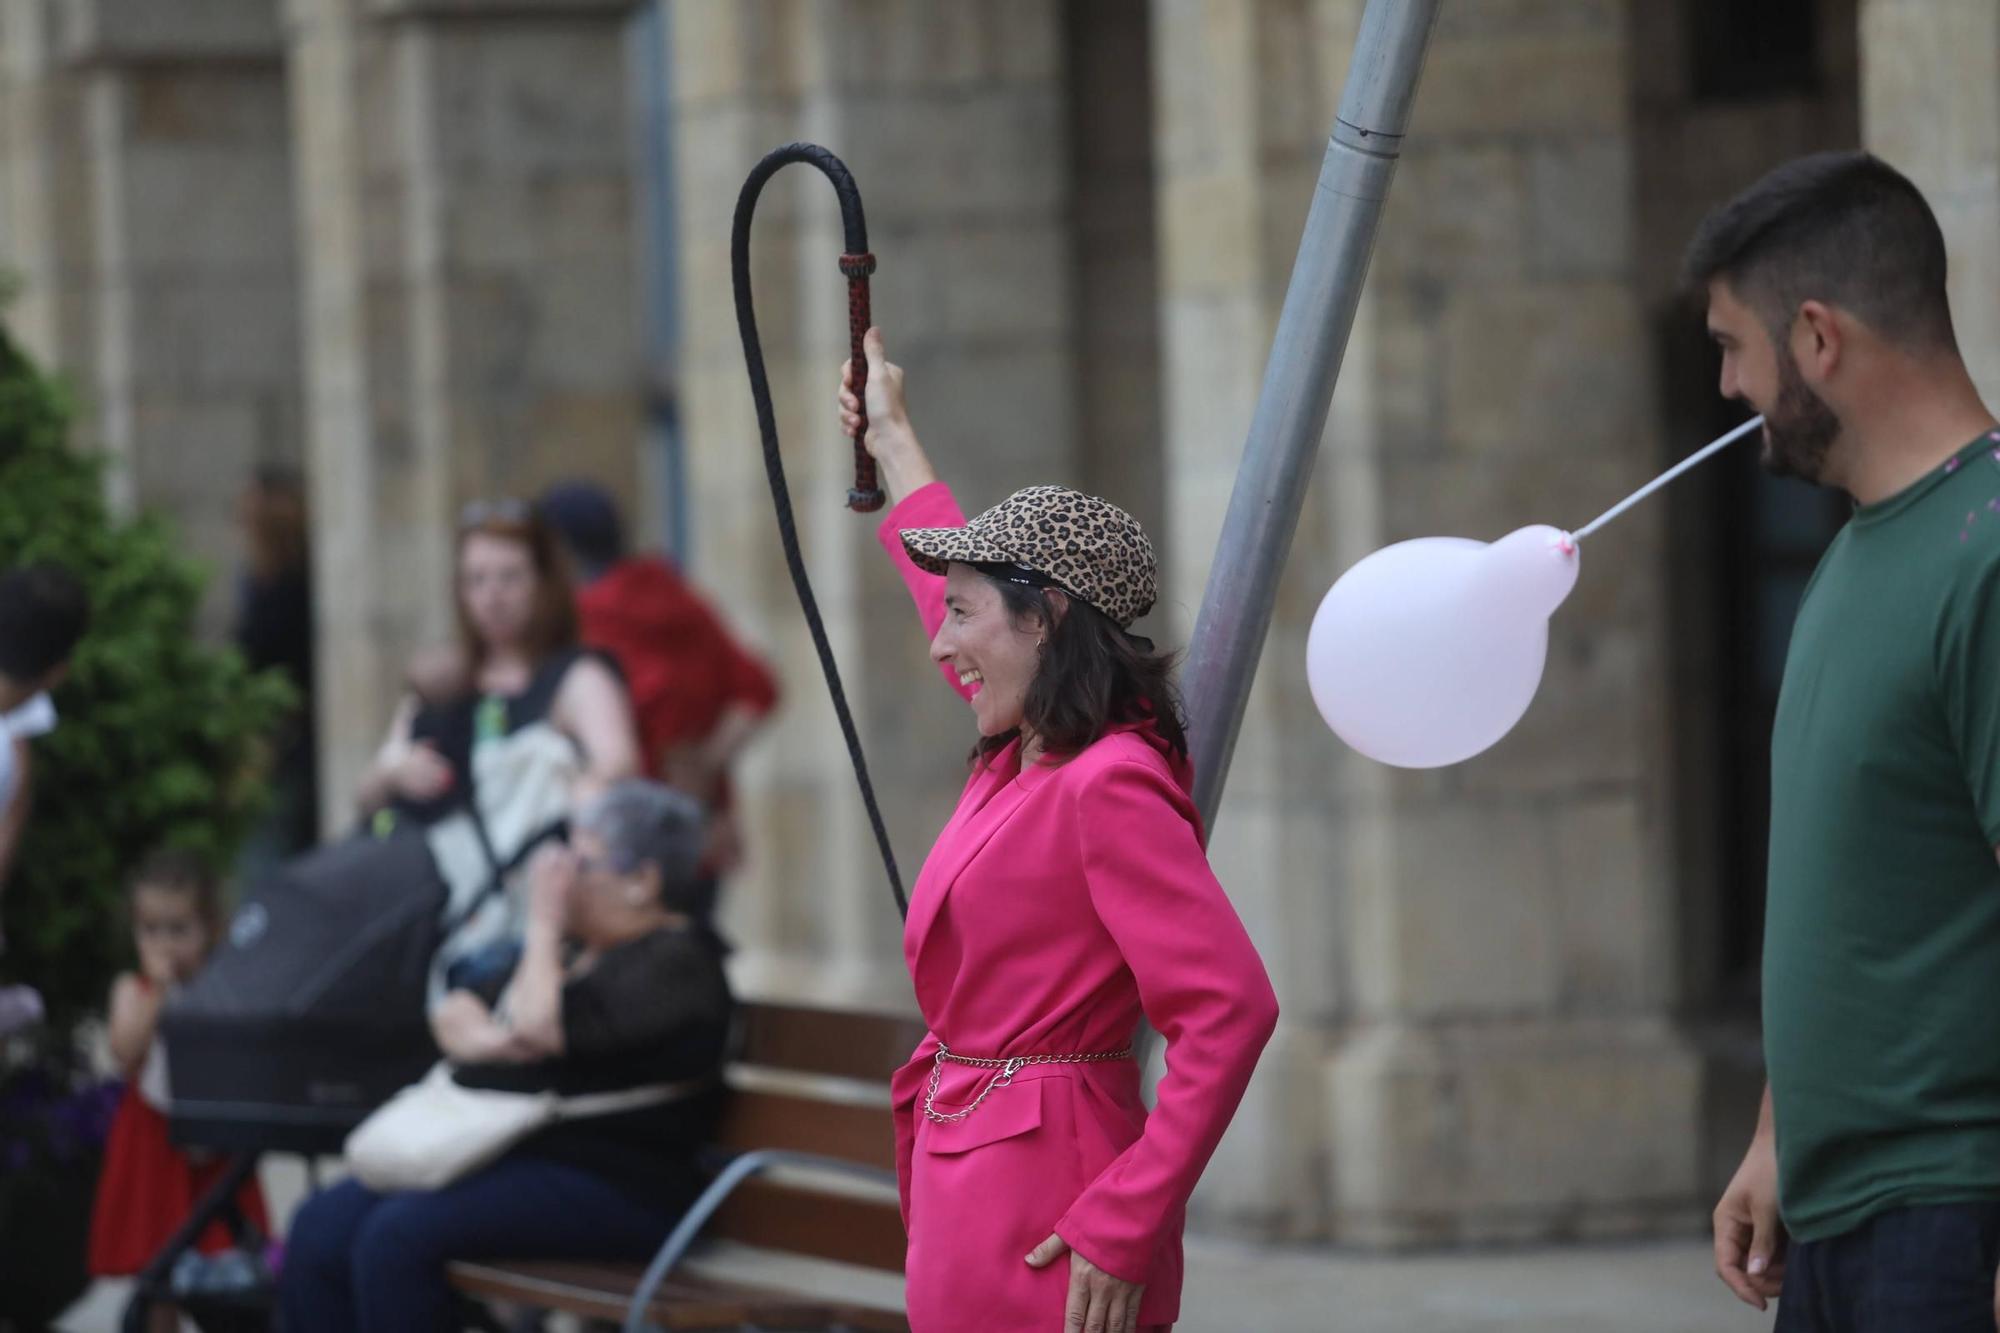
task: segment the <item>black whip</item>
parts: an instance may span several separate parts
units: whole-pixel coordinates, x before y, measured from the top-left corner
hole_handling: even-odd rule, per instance
[[[907,899],[831,647],[805,568],[781,456],[774,411],[754,314],[749,263],[750,228],[756,202],[767,180],[788,163],[805,162],[827,175],[840,199],[846,246],[838,267],[848,280],[853,392],[864,401],[862,425],[854,434],[855,481],[846,503],[858,514],[880,510],[885,498],[877,483],[875,463],[863,445],[867,367],[861,340],[870,325],[869,275],[875,270],[875,259],[867,248],[865,218],[858,190],[848,168],[825,147],[796,142],[772,151],[757,164],[744,184],[734,212],[731,263],[736,312],[755,405],[767,473],[788,568],[819,657],[900,915],[907,918]]]

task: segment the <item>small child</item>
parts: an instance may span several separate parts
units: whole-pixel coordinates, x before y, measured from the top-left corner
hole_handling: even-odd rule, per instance
[[[143,1270],[225,1168],[221,1160],[196,1160],[170,1142],[166,1112],[170,1102],[163,1051],[155,1038],[164,1001],[202,969],[221,925],[218,884],[204,865],[183,853],[163,852],[148,860],[131,881],[129,901],[140,971],[119,975],[111,993],[109,1043],[127,1083],[107,1143],[92,1225],[89,1266],[93,1276],[128,1276]],[[254,1182],[245,1185],[237,1200],[243,1218],[265,1236],[270,1230],[262,1193]],[[209,1256],[231,1249],[234,1243],[226,1228],[217,1223],[200,1238],[198,1251]],[[156,1306],[156,1328],[177,1328],[173,1313]]]

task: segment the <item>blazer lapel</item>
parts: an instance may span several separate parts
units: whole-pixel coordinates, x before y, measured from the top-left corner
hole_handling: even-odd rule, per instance
[[[920,963],[924,947],[936,923],[944,902],[964,871],[1023,804],[1027,793],[1008,771],[995,768],[978,775],[969,786],[955,815],[941,834],[919,876],[913,893],[904,938],[906,960],[921,990]]]

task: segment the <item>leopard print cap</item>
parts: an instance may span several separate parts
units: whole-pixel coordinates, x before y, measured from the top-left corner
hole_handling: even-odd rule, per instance
[[[1157,560],[1152,543],[1134,517],[1105,500],[1057,485],[1022,489],[960,528],[903,529],[898,532],[914,564],[930,573],[944,573],[947,563],[1015,563],[1046,576],[1073,596],[1097,608],[1125,630],[1152,608],[1157,596]]]

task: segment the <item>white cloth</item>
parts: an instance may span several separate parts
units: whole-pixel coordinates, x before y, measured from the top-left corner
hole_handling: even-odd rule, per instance
[[[583,770],[577,743],[543,719],[501,737],[480,740],[472,750],[473,786],[494,858],[511,868],[499,893],[489,894],[494,868],[471,815],[462,811],[432,826],[426,834],[437,865],[449,888],[445,921],[457,923],[434,956],[429,984],[429,1004],[433,1007],[445,996],[447,974],[456,963],[486,948],[523,935],[529,886],[522,851],[548,834],[571,810],[573,789]]]
[[[27,741],[54,731],[58,715],[46,692],[36,694],[10,712],[0,713],[0,815],[11,807],[19,778],[16,768],[16,740]]]

